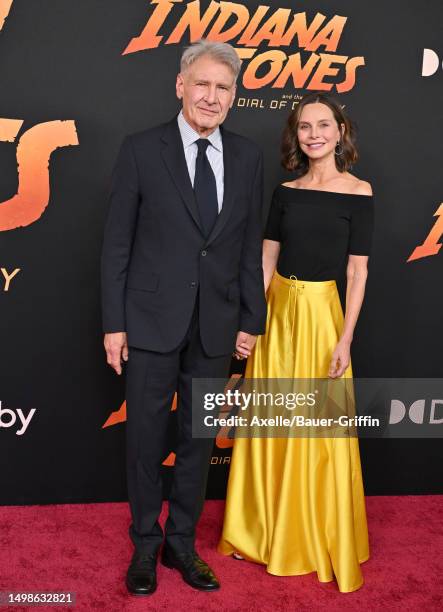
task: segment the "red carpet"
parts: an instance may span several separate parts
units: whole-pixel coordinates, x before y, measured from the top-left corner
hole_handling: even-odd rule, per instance
[[[0,591],[74,591],[77,595],[76,611],[104,610],[108,612],[149,610],[224,611],[261,611],[330,610],[387,611],[402,610],[426,612],[443,609],[443,496],[403,496],[399,497],[368,497],[367,504],[372,558],[362,566],[366,584],[355,593],[339,594],[335,583],[320,584],[315,574],[286,578],[270,576],[261,566],[220,556],[215,550],[222,520],[223,502],[207,501],[199,527],[198,552],[214,569],[222,582],[222,590],[211,594],[194,591],[183,583],[178,573],[160,566],[158,591],[148,599],[128,596],[124,584],[124,575],[132,553],[127,534],[129,515],[127,504],[109,504],[0,507]],[[62,610],[67,608],[44,607],[26,608],[14,607],[9,610]]]

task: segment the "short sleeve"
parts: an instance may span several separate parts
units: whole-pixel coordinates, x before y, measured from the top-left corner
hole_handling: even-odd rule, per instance
[[[374,200],[372,196],[362,196],[353,206],[351,217],[350,237],[349,242],[348,254],[357,255],[369,255],[371,250],[372,239],[374,220]]]
[[[264,236],[265,239],[281,242],[280,224],[281,222],[281,203],[278,198],[276,189],[273,194],[271,204]]]

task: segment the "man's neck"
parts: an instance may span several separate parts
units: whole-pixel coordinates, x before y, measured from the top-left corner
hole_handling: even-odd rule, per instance
[[[220,126],[216,126],[215,128],[210,129],[198,126],[189,120],[186,115],[183,109],[182,110],[182,116],[184,120],[187,124],[190,127],[202,138],[207,138],[216,131],[219,127]]]

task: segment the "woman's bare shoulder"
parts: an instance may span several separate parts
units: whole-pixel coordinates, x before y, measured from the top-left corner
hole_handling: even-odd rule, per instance
[[[366,195],[370,196],[373,195],[372,187],[370,183],[366,181],[358,179],[355,175],[349,175],[350,178],[352,178],[349,185],[352,190],[352,193],[359,195]]]
[[[370,196],[373,195],[372,187],[370,183],[369,182],[360,180],[356,186],[355,189],[354,193],[361,195],[366,195]]]

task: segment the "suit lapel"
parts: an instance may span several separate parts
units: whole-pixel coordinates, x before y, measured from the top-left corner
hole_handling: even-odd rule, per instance
[[[191,216],[201,232],[202,230],[200,222],[198,209],[189,175],[180,134],[176,117],[171,122],[166,125],[162,138],[161,154],[170,174],[172,180],[176,186]]]
[[[235,151],[228,133],[221,127],[220,128],[222,133],[223,151],[224,181],[224,191],[222,208],[217,218],[217,220],[207,240],[207,244],[213,242],[225,226],[233,209],[234,199],[234,177],[236,158]]]

